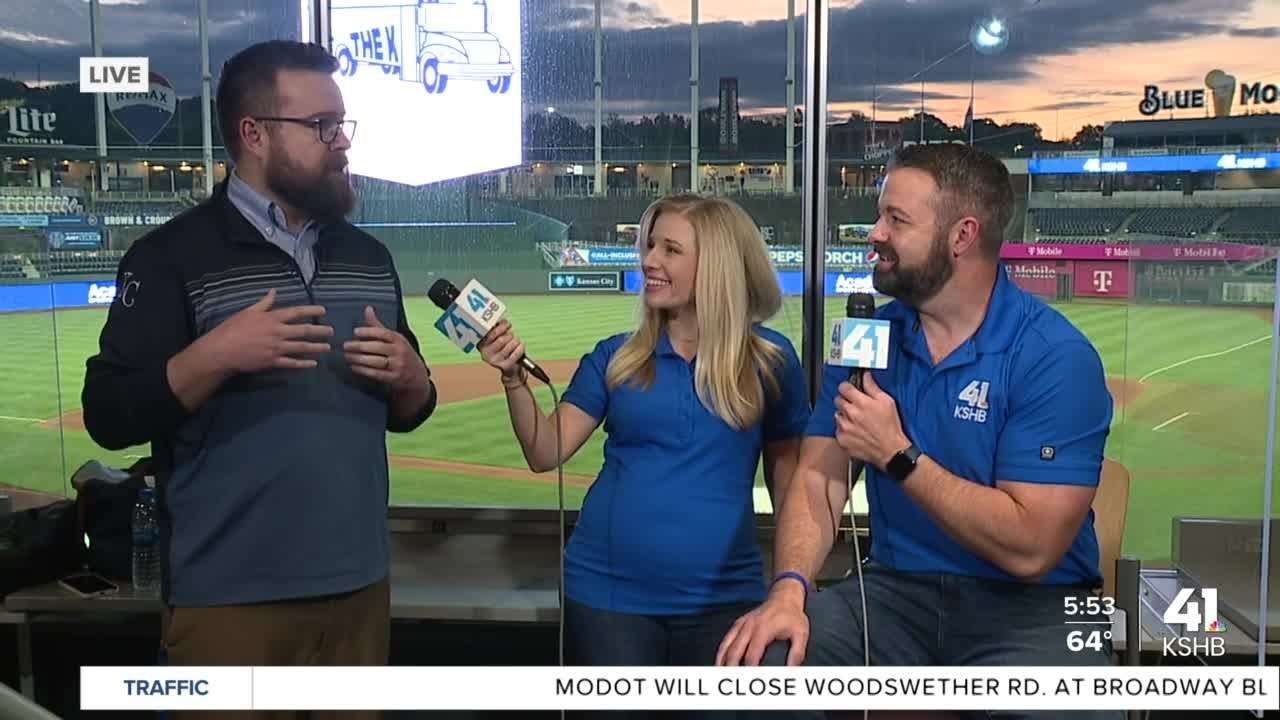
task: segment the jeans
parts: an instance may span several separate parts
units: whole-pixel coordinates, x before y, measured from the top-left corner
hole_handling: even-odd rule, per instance
[[[1108,617],[1079,614],[1068,618],[1064,611],[1065,597],[1077,597],[1081,608],[1091,591],[1078,587],[1003,582],[964,576],[903,573],[869,561],[863,565],[870,648],[870,664],[879,666],[1111,666],[1111,641],[1103,641],[1103,651],[1085,649],[1075,653],[1068,648],[1067,637],[1072,630],[1104,626],[1068,625],[1064,621],[1106,621]],[[857,574],[810,597],[805,606],[811,629],[805,659],[805,666],[864,666],[864,621]],[[1081,720],[1123,720],[1123,711],[997,711],[969,713],[972,718],[1069,718]],[[788,644],[780,641],[770,645],[762,661],[762,665],[785,666]],[[823,713],[797,712],[784,715],[796,718],[821,718]]]
[[[568,665],[598,666],[713,666],[720,643],[736,620],[756,607],[755,603],[726,605],[698,615],[644,615],[614,612],[593,608],[565,598],[565,660]],[[667,712],[631,711],[570,712],[565,715],[571,718],[639,719],[657,716],[703,720],[735,720],[745,715],[732,711]]]

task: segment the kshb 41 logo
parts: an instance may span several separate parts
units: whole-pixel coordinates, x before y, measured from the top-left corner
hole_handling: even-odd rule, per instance
[[[890,322],[876,319],[846,318],[834,322],[832,331],[829,360],[832,364],[848,367],[883,370],[888,368],[888,360],[890,333]]]
[[[958,396],[959,401],[954,409],[953,418],[978,423],[985,423],[987,419],[989,410],[988,396],[990,389],[990,381],[974,380],[969,383]]]
[[[464,353],[470,353],[500,320],[505,312],[505,306],[477,282],[473,279],[465,286],[456,300],[435,323],[435,327]]]
[[[1176,637],[1164,637],[1162,643],[1163,654],[1168,656],[1187,657],[1219,657],[1225,654],[1225,639],[1221,633],[1225,633],[1227,626],[1218,618],[1218,594],[1216,588],[1181,588],[1161,617],[1167,625],[1182,628],[1183,633]],[[1196,601],[1191,598],[1198,591],[1202,600]]]

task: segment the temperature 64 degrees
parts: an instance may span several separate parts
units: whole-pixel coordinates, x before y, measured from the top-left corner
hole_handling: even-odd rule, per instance
[[[1074,630],[1068,633],[1067,640],[1067,648],[1072,652],[1080,652],[1086,649],[1102,652],[1104,648],[1104,642],[1112,640],[1112,630]]]

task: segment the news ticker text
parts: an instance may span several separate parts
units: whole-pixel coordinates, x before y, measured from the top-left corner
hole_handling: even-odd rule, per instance
[[[81,707],[85,710],[314,710],[337,709],[404,710],[584,710],[837,709],[930,710],[1077,710],[1088,709],[1257,710],[1280,709],[1280,668],[1270,667],[858,667],[826,668],[696,667],[81,667]]]

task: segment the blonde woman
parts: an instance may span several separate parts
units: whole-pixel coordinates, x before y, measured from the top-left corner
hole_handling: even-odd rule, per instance
[[[740,614],[765,598],[764,568],[755,537],[752,486],[762,453],[775,498],[784,498],[809,414],[804,375],[794,347],[782,334],[761,326],[781,308],[782,294],[764,242],[753,220],[738,206],[727,199],[686,195],[658,199],[643,215],[637,244],[645,280],[639,328],[601,340],[583,359],[551,418],[540,411],[517,362],[526,350],[504,320],[480,346],[484,360],[501,371],[513,427],[530,468],[540,473],[557,467],[555,413],[561,421],[565,461],[577,451],[603,421],[606,435],[603,467],[587,495],[566,553],[566,657],[574,665],[712,665],[719,642]]]

